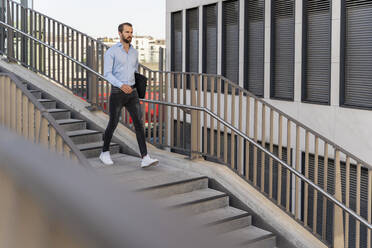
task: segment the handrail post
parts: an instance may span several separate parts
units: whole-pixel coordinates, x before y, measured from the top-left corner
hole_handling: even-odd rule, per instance
[[[97,94],[98,80],[97,76],[92,73],[88,71],[87,82],[87,98],[91,105],[89,109],[92,111],[97,110],[98,103],[97,98]],[[93,70],[97,71],[98,67],[97,63],[99,62],[97,60],[95,46],[93,41],[90,41],[87,45],[87,65],[88,67],[93,69]]]
[[[198,122],[198,114],[199,114],[198,110],[191,110],[191,146],[190,159],[194,160],[200,157],[198,153],[197,152],[199,151],[198,142],[199,137],[198,134],[198,127],[199,129]],[[192,106],[196,106],[196,99],[195,80],[195,75],[190,75],[191,79],[191,104]]]
[[[343,213],[342,209],[334,204],[333,228],[333,247],[342,248],[344,248],[344,238],[343,217]],[[335,150],[335,197],[338,201],[342,202],[342,194],[341,179],[340,158],[340,151],[336,149]]]

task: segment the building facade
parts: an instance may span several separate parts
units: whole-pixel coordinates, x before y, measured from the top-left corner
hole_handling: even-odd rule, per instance
[[[367,162],[372,163],[370,152],[372,148],[372,131],[370,127],[372,120],[372,26],[372,1],[328,0],[225,0],[192,0],[188,1],[176,0],[167,0],[167,35],[166,39],[167,51],[167,69],[173,71],[187,71],[223,75],[266,101],[354,154]]]

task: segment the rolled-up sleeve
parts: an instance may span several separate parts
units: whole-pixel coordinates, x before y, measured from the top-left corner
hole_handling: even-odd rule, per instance
[[[104,76],[112,85],[117,87],[120,88],[123,84],[123,82],[122,82],[116,78],[113,74],[113,70],[114,56],[112,53],[111,49],[110,49],[106,51],[104,58]]]

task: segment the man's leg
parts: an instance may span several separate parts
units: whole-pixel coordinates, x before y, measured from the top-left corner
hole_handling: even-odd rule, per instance
[[[109,115],[110,117],[108,125],[106,129],[103,137],[104,143],[102,151],[105,152],[109,151],[110,143],[114,132],[118,124],[120,118],[120,114],[123,106],[123,99],[122,93],[112,93],[110,97],[110,103],[109,101],[110,107],[110,111]]]
[[[134,126],[135,128],[136,136],[140,151],[142,157],[146,156],[147,154],[147,149],[145,135],[144,131],[142,115],[141,106],[139,102],[138,94],[135,89],[134,90],[131,94],[130,100],[127,102],[125,106],[129,113],[133,121]]]

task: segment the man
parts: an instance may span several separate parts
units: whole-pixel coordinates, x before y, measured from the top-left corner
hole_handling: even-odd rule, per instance
[[[137,140],[142,158],[141,165],[142,168],[158,165],[159,161],[156,159],[152,159],[147,153],[147,149],[144,131],[140,104],[137,90],[134,88],[135,82],[135,72],[138,72],[138,53],[131,45],[133,34],[133,26],[129,23],[124,23],[119,25],[118,30],[121,41],[106,51],[104,59],[104,75],[112,85],[110,100],[110,117],[108,125],[104,134],[104,143],[100,159],[105,165],[112,165],[113,162],[110,156],[109,147],[114,132],[118,124],[123,106],[125,106],[129,113],[133,121],[135,128]]]

